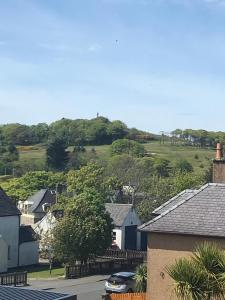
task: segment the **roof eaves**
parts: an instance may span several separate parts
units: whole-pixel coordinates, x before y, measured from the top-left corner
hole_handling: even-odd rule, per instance
[[[187,198],[183,200],[177,204],[173,206],[169,209],[163,213],[159,215],[155,218],[146,223],[142,224],[144,225],[139,226],[138,230],[143,231],[150,231],[144,228],[148,226],[153,223],[154,223],[158,220],[162,218],[169,213],[186,202],[190,200],[190,199],[194,197],[210,185],[212,185],[212,184],[211,183],[207,183],[198,190],[194,195],[192,194]],[[218,184],[213,184],[213,185],[217,185]],[[224,184],[223,185],[224,187]]]
[[[30,208],[30,213],[34,213],[35,211],[38,207],[41,202],[45,196],[48,190],[47,189],[43,189],[44,191],[44,192],[41,198],[39,199],[37,200],[39,201],[34,202],[32,206]]]
[[[123,227],[126,220],[131,210],[134,210],[134,208],[132,204],[131,205],[125,217],[121,226],[119,227]]]

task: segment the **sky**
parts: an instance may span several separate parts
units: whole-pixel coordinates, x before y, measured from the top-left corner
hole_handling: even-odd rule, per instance
[[[0,0],[0,124],[16,122],[26,124],[49,123],[62,118],[94,118],[98,113],[112,120],[122,120],[129,126],[157,133],[161,131],[170,131],[176,128],[187,128],[225,131],[225,0],[6,0]]]

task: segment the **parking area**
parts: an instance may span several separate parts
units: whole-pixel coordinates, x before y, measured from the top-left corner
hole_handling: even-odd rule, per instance
[[[41,280],[31,279],[28,281],[29,285],[27,288],[34,289],[56,292],[71,294],[75,294],[78,296],[78,300],[100,300],[101,296],[104,292],[104,287],[105,281],[110,275],[97,275],[95,276],[90,276],[82,278],[66,280],[62,279],[49,279]]]

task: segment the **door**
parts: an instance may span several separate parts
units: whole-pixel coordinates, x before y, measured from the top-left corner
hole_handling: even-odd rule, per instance
[[[130,226],[126,226],[125,229],[125,250],[129,250],[128,249],[132,250],[136,250],[137,248],[137,225],[134,225]]]

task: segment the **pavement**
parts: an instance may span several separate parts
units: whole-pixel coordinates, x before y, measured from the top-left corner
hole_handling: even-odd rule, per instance
[[[110,275],[95,275],[77,279],[67,279],[69,280],[61,279],[45,279],[47,280],[29,279],[28,282],[29,286],[26,288],[31,289],[36,289],[54,292],[67,293],[65,294],[78,295],[77,300],[101,300],[101,295],[104,294],[104,287],[105,281]]]

